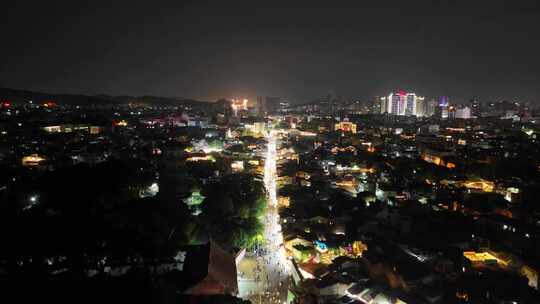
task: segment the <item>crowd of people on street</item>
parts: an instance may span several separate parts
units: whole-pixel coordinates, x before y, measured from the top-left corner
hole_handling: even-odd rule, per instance
[[[275,138],[270,134],[267,157],[267,164],[272,164],[272,167],[265,167],[265,183],[269,201],[267,211],[265,215],[265,221],[264,240],[254,250],[256,264],[254,272],[255,276],[254,280],[257,285],[257,290],[249,292],[250,300],[254,303],[268,303],[277,304],[286,303],[290,279],[288,261],[285,257],[278,212],[276,204],[276,182],[277,174],[275,166],[276,148]]]

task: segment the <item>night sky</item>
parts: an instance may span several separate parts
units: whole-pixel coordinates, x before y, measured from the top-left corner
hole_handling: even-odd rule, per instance
[[[293,100],[306,101],[331,94],[360,100],[399,89],[407,90],[428,96],[447,95],[457,101],[478,97],[482,100],[501,99],[540,101],[540,4],[532,1],[420,1],[410,0],[388,1],[250,1],[113,1],[86,1],[34,1],[12,1],[1,8],[0,86],[57,93],[153,95],[187,97],[209,100],[233,96],[253,98],[258,95],[289,97]]]

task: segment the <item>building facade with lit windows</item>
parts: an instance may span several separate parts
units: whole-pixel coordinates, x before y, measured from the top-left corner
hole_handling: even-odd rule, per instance
[[[455,110],[455,118],[458,119],[470,119],[471,117],[471,110],[468,106],[464,106],[466,107],[459,108]]]
[[[425,111],[424,108],[424,97],[418,96],[414,93],[399,92],[389,94],[387,98],[381,98],[381,113],[386,113],[394,115],[407,116],[424,116]]]
[[[344,120],[344,121],[337,123],[336,123],[334,127],[335,131],[350,132],[353,134],[356,134],[357,132],[357,125],[354,123],[347,120]]]

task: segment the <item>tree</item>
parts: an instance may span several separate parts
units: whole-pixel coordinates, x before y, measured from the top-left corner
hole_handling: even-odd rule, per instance
[[[200,215],[201,223],[209,233],[213,239],[219,240],[222,245],[233,247],[252,247],[255,236],[262,232],[262,223],[260,223],[260,217],[263,213],[266,205],[264,187],[261,182],[255,181],[251,175],[245,174],[232,174],[223,177],[219,182],[215,182],[204,186],[202,190],[203,194],[206,198],[201,205],[202,214]]]

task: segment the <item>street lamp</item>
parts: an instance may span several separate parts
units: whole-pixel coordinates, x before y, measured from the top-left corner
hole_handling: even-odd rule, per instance
[[[32,195],[31,197],[30,195],[29,201],[34,204],[36,203],[38,198],[37,199],[37,195]]]

